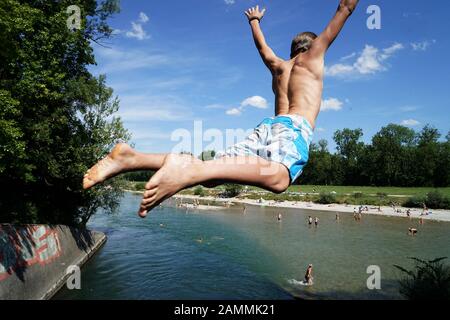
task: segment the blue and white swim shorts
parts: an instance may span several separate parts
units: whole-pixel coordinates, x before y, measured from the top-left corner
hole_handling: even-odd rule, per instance
[[[288,114],[275,117],[266,118],[256,127],[252,133],[241,142],[223,151],[216,154],[215,159],[225,156],[258,156],[270,161],[281,163],[288,169],[290,176],[290,182],[293,183],[301,174],[309,158],[309,148],[312,140],[313,132],[312,126],[303,116]]]

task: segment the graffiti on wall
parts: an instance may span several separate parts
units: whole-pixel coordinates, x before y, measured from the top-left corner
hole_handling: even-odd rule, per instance
[[[55,259],[61,255],[61,248],[57,232],[49,227],[44,225],[40,225],[18,228],[4,227],[0,225],[0,281],[5,279],[18,270],[22,270],[28,266],[35,264],[40,264],[42,265],[50,263]]]

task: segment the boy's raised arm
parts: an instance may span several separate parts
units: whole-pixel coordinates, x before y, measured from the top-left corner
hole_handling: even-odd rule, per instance
[[[312,46],[313,50],[318,50],[324,53],[334,41],[345,24],[345,23],[356,7],[359,1],[360,0],[340,0],[340,2],[336,13],[328,25],[325,29],[314,42]]]
[[[260,22],[265,13],[265,9],[259,11],[259,6],[256,6],[245,11],[245,13],[248,18],[250,23],[255,44],[266,66],[272,71],[273,71],[278,63],[282,61],[281,59],[277,57],[273,51],[267,44],[265,40],[264,36],[260,27]]]

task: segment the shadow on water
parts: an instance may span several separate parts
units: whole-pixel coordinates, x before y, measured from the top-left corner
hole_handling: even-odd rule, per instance
[[[55,250],[59,251],[60,241],[59,237],[66,234],[62,226],[58,225],[22,225],[0,224],[0,281],[14,274],[20,281],[25,282],[25,274],[29,266],[39,261],[40,257],[39,252],[45,248],[45,250],[51,249],[51,244],[48,240],[49,234],[56,239],[53,246],[58,246]],[[87,251],[94,245],[94,238],[91,232],[86,229],[80,229],[72,227],[68,227],[70,234],[79,250]]]

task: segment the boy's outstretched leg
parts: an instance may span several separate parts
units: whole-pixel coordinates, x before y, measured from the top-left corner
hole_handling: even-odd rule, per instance
[[[119,143],[114,147],[110,153],[87,171],[83,178],[83,188],[87,189],[112,177],[124,172],[138,170],[159,170],[163,164],[166,154],[146,154],[137,152],[128,145],[124,143]]]
[[[288,169],[280,163],[268,161],[259,157],[224,157],[220,159],[209,161],[201,161],[192,157],[187,155],[170,154],[165,157],[164,162],[161,168],[150,180],[146,185],[146,189],[144,195],[139,211],[140,217],[145,217],[148,212],[163,201],[183,189],[196,185],[211,182],[217,183],[218,181],[245,184],[261,187],[270,191],[277,193],[283,192],[289,186],[290,178]]]

